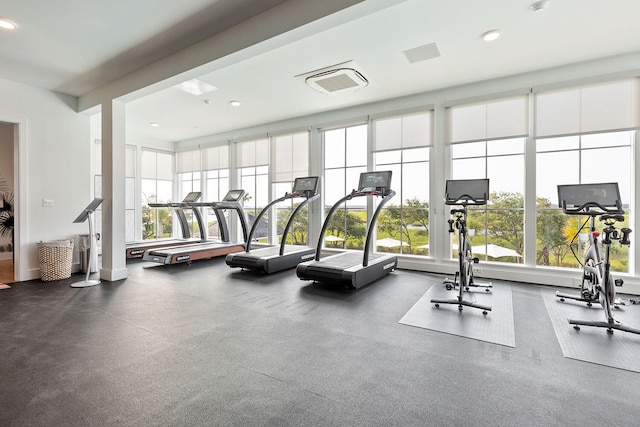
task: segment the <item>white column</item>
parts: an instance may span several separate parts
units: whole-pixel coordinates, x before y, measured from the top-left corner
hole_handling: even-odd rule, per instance
[[[127,278],[128,274],[126,264],[125,245],[125,105],[121,102],[112,100],[102,104],[102,195],[104,199],[102,207],[102,268],[100,272],[101,279],[108,281],[114,281]]]

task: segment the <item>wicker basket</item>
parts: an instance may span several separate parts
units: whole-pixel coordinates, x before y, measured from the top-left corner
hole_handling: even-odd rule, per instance
[[[74,243],[73,240],[56,240],[54,241],[43,241],[37,242],[38,254],[40,263],[41,281],[49,281],[65,279],[70,277],[72,264]]]

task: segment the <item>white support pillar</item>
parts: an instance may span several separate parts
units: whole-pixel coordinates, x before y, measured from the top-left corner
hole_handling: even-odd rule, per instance
[[[102,195],[104,199],[102,210],[102,267],[100,271],[100,278],[107,281],[114,281],[127,278],[128,274],[126,265],[125,244],[125,104],[118,101],[112,100],[102,104]]]

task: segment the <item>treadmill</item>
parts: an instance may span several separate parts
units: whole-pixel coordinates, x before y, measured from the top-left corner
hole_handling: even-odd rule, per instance
[[[203,193],[199,192],[189,192],[182,202],[172,203],[149,203],[148,206],[154,208],[171,208],[176,213],[181,229],[183,238],[179,239],[173,238],[159,239],[130,243],[126,245],[126,259],[141,258],[145,252],[150,249],[156,249],[164,247],[191,244],[206,240],[206,229],[199,210],[190,204],[198,201]],[[192,238],[188,221],[183,209],[192,209],[198,223],[200,234],[200,238]]]
[[[396,193],[390,187],[392,171],[378,171],[361,173],[358,190],[354,190],[333,205],[324,222],[316,250],[315,259],[298,264],[296,271],[298,277],[303,280],[311,280],[342,285],[346,288],[357,289],[383,277],[397,268],[397,258],[395,254],[375,253],[371,254],[372,239],[377,219],[383,207]],[[345,252],[320,259],[320,254],[326,231],[333,215],[342,203],[355,197],[363,197],[365,196],[373,196],[382,198],[368,226],[366,240],[363,252]]]
[[[226,255],[226,263],[231,267],[247,269],[262,272],[268,274],[292,268],[303,261],[313,259],[316,248],[302,245],[287,245],[286,242],[289,231],[297,215],[306,205],[320,196],[317,192],[318,182],[318,177],[295,178],[291,194],[286,192],[284,196],[271,202],[259,213],[250,231],[245,251]],[[305,198],[290,215],[285,227],[280,245],[252,250],[251,245],[252,239],[260,223],[260,219],[267,213],[272,206],[280,202],[296,198]]]
[[[239,252],[244,250],[247,237],[247,227],[246,220],[242,204],[242,198],[245,194],[245,190],[230,190],[221,202],[203,202],[191,203],[192,206],[212,208],[217,217],[221,240],[217,241],[204,241],[199,243],[146,250],[143,256],[143,261],[150,261],[163,264],[169,264],[190,263],[196,260],[207,259],[229,254],[235,252]],[[224,210],[232,210],[236,212],[239,218],[243,232],[244,242],[232,242],[229,237],[229,232],[224,214]]]

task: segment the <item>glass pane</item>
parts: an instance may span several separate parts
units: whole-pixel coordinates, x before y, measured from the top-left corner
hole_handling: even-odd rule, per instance
[[[485,178],[486,176],[485,158],[476,158],[474,159],[467,159],[453,160],[452,163],[453,166],[452,171],[452,179],[478,179]]]
[[[556,206],[558,205],[557,185],[564,184],[575,184],[579,183],[579,151],[565,151],[567,152],[544,153],[538,154],[536,158],[536,181],[537,197],[546,199]]]
[[[591,149],[582,151],[582,183],[607,182],[618,182],[623,204],[630,204],[631,164],[631,151],[630,147],[623,147],[621,148]]]
[[[553,151],[560,150],[579,149],[580,138],[577,136],[568,136],[566,137],[551,138],[545,139],[540,139],[536,141],[536,146],[537,152]]]
[[[378,152],[374,154],[376,164],[379,165],[397,163],[401,162],[401,150],[396,150],[394,151]]]
[[[618,132],[614,133],[607,133],[584,135],[581,138],[581,148],[596,148],[601,147],[630,145],[634,134],[631,132]]]
[[[524,155],[517,155],[513,156],[487,157],[487,163],[488,167],[487,176],[490,180],[490,191],[492,194],[498,192],[504,192],[524,194]]]
[[[361,173],[366,172],[366,167],[355,167],[351,168],[346,168],[346,187],[344,193],[341,195],[343,196],[350,192],[350,191],[354,189],[358,189],[359,182]],[[361,206],[364,204],[366,209],[366,198],[358,197],[346,202],[348,206]]]
[[[486,156],[486,143],[483,141],[479,142],[458,144],[451,145],[452,155],[452,159],[475,157]]]
[[[524,153],[525,138],[513,138],[515,139],[493,140],[487,142],[487,155],[491,156],[492,155],[519,154]]]
[[[173,189],[173,185],[172,181],[165,181],[157,180],[157,201],[160,203],[167,203],[172,201]]]
[[[403,150],[402,158],[404,163],[413,162],[417,162],[428,161],[429,159],[430,148],[419,148],[415,149],[409,149]]]
[[[346,195],[345,184],[345,176],[344,169],[331,169],[325,171],[324,182],[324,187],[323,198],[325,202],[326,209],[328,209],[341,198]]]
[[[143,206],[151,202],[157,202],[157,198],[156,181],[152,179],[141,179],[141,202]]]

